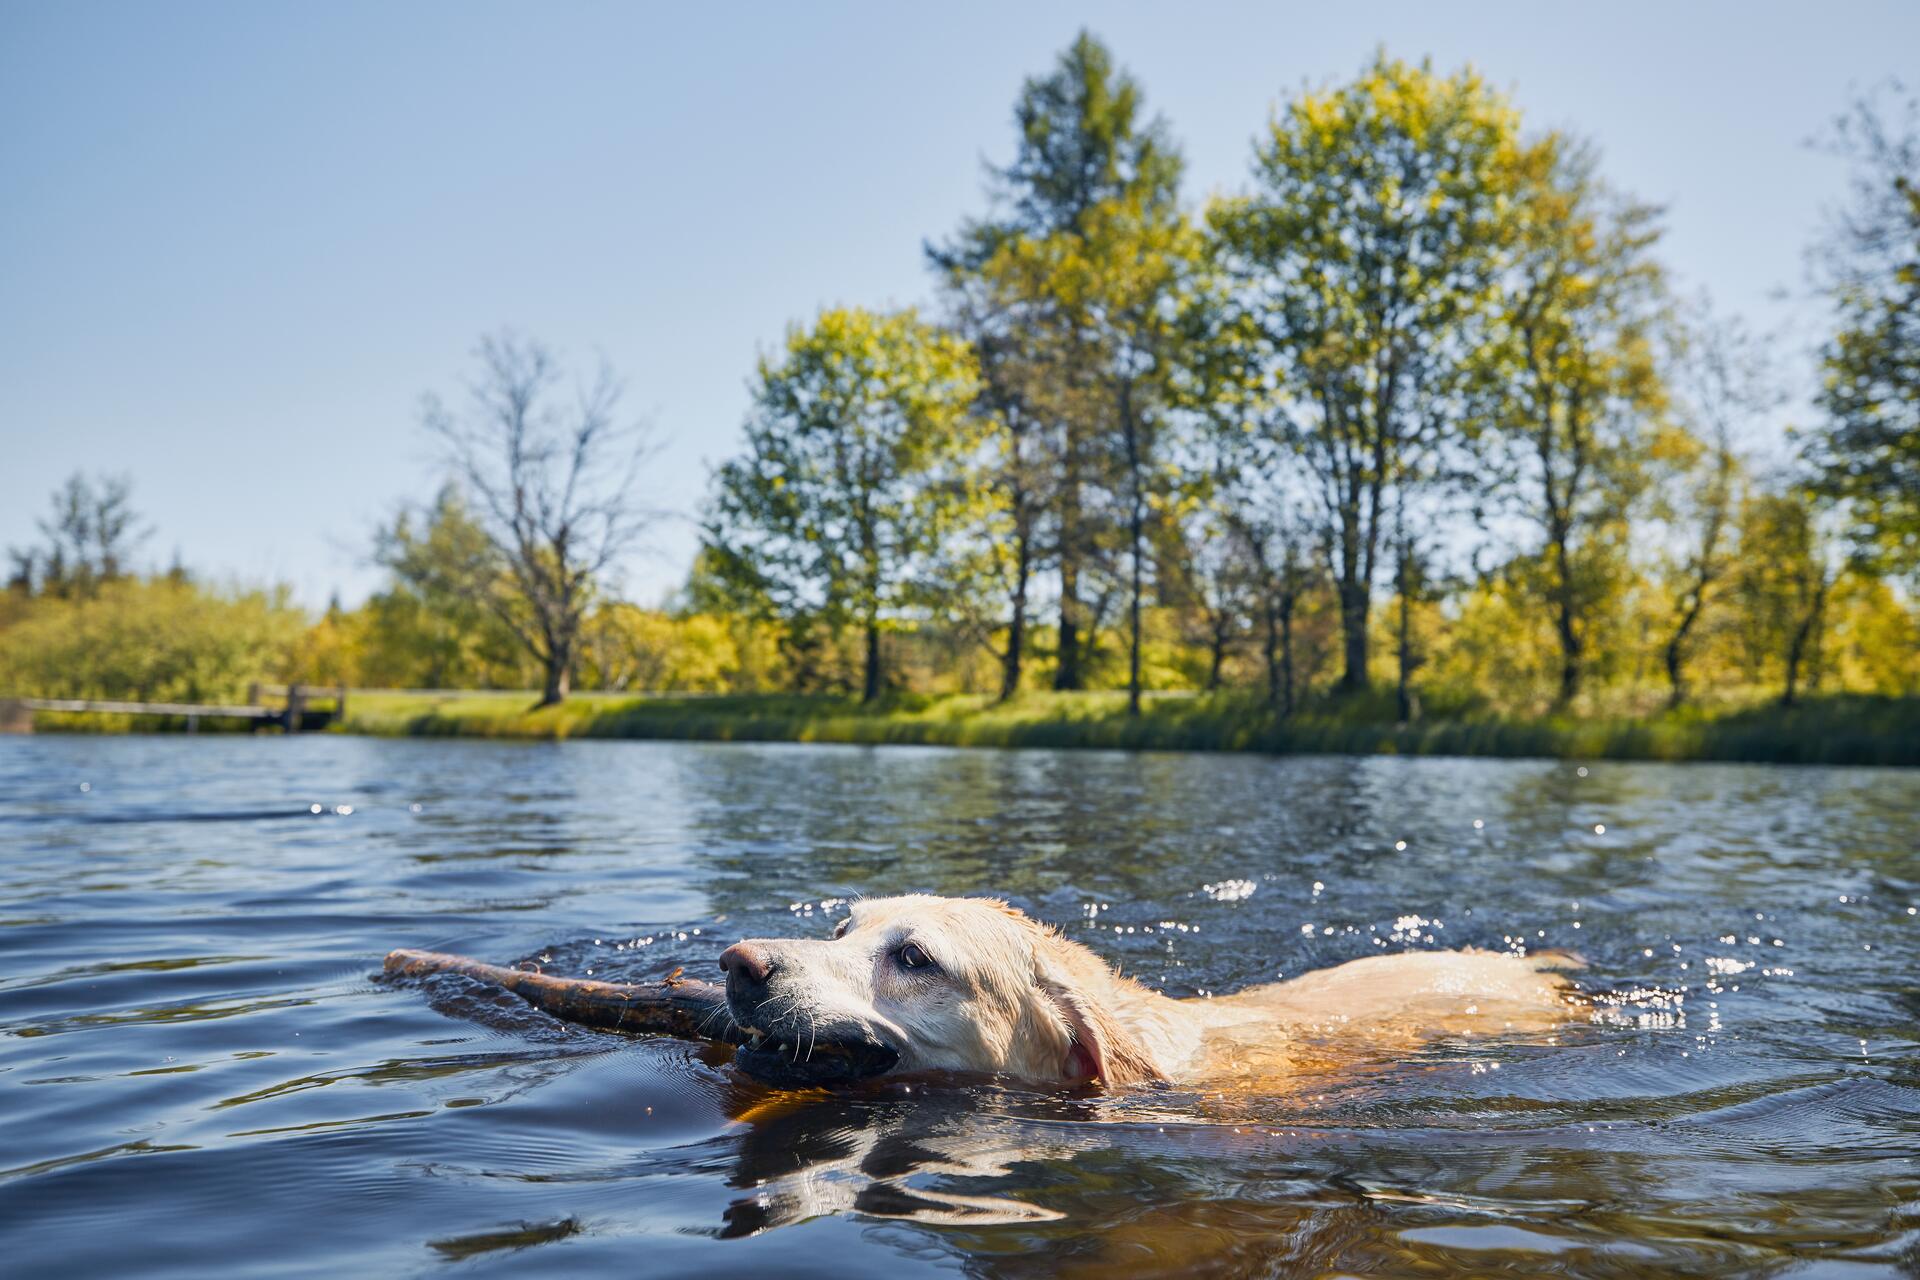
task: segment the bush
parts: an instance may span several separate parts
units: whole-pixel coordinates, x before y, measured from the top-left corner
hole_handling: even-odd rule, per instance
[[[249,682],[282,676],[308,625],[306,617],[279,595],[250,590],[225,593],[166,579],[143,581],[128,579],[107,584],[89,598],[36,597],[10,610],[8,623],[0,632],[0,690],[18,696],[188,702],[243,701]]]

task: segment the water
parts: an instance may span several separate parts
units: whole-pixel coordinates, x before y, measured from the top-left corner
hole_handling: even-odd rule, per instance
[[[1285,759],[631,743],[515,744],[349,738],[45,738],[0,740],[0,1231],[9,1274],[743,1274],[792,1276],[1230,1274],[1894,1275],[1920,1265],[1920,774],[1886,771],[1429,760]],[[1217,992],[1400,945],[1571,945],[1587,955],[1602,1017],[1547,1038],[1434,1044],[1383,1074],[1231,1100],[1165,1089],[1123,1098],[891,1083],[839,1096],[773,1096],[735,1077],[720,1051],[571,1029],[459,977],[397,987],[371,979],[385,950],[406,944],[617,978],[700,971],[736,936],[827,932],[847,895],[913,890],[1004,893],[1174,995]]]

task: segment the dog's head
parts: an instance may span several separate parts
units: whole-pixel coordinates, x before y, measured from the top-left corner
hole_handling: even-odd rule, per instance
[[[721,956],[732,1017],[760,1039],[741,1050],[735,1061],[749,1074],[779,1085],[830,1083],[895,1071],[957,1071],[1007,1074],[1031,1081],[1124,1083],[1152,1076],[1154,1068],[1107,1006],[1120,981],[1093,953],[999,901],[913,895],[857,902],[828,939],[746,940],[732,946]]]

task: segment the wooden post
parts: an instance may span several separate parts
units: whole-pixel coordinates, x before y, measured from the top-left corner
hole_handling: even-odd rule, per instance
[[[0,734],[25,734],[33,732],[33,712],[22,699],[0,699]]]
[[[300,685],[291,682],[287,687],[286,698],[286,706],[283,723],[286,732],[290,734],[300,732],[303,715],[304,691]]]
[[[347,707],[347,687],[344,683],[338,686],[336,693],[335,724],[344,725]]]

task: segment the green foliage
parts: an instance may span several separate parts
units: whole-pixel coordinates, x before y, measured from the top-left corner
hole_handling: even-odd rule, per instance
[[[1576,698],[1588,658],[1594,615],[1616,602],[1631,576],[1627,563],[1631,510],[1646,484],[1646,449],[1666,399],[1653,341],[1662,289],[1661,272],[1649,254],[1659,235],[1652,209],[1613,197],[1597,178],[1592,155],[1556,135],[1536,147],[1516,208],[1512,265],[1502,276],[1475,399],[1492,432],[1507,437],[1512,506],[1540,530],[1539,554],[1515,556],[1509,571],[1553,616],[1560,649],[1559,701]]]
[[[225,592],[162,579],[147,581],[124,579],[99,585],[91,596],[43,596],[29,602],[0,634],[0,690],[24,696],[170,702],[243,702],[250,681],[282,678],[307,626],[307,619],[278,593],[254,591]]]
[[[1164,455],[1172,372],[1179,366],[1180,315],[1201,244],[1176,201],[1182,162],[1161,120],[1144,118],[1143,92],[1100,42],[1083,32],[1047,75],[1027,81],[1014,111],[1020,139],[1013,163],[998,172],[1002,198],[996,219],[968,224],[954,245],[932,252],[983,369],[986,415],[1002,437],[994,481],[1004,497],[1006,540],[985,539],[994,552],[985,566],[1006,591],[1008,616],[1002,692],[1009,696],[1019,688],[1029,592],[1036,567],[1044,561],[1057,577],[1059,630],[1054,676],[1056,688],[1079,688],[1099,656],[1097,632],[1112,600],[1124,596],[1129,622],[1130,684],[1139,688],[1140,624],[1151,569],[1148,542],[1169,485]]]
[[[1443,453],[1467,431],[1465,389],[1474,367],[1477,327],[1493,304],[1504,252],[1516,235],[1515,207],[1541,158],[1521,145],[1518,114],[1471,70],[1447,76],[1381,55],[1350,85],[1304,94],[1286,105],[1256,144],[1255,194],[1215,204],[1209,220],[1237,319],[1224,333],[1242,345],[1263,401],[1252,406],[1263,429],[1296,451],[1324,508],[1321,531],[1341,593],[1348,688],[1364,688],[1368,678],[1368,615],[1391,493],[1437,468]]]
[[[1845,504],[1852,519],[1855,545],[1863,560],[1920,578],[1920,104],[1907,102],[1904,122],[1886,121],[1871,100],[1863,100],[1841,123],[1839,146],[1855,160],[1854,202],[1839,226],[1838,244],[1827,260],[1827,288],[1837,325],[1821,356],[1824,376],[1818,403],[1829,419],[1827,429],[1807,442],[1822,493]]]
[[[969,464],[979,447],[979,433],[968,412],[978,392],[973,354],[962,341],[921,322],[911,311],[885,314],[843,308],[823,312],[811,328],[791,332],[782,359],[761,361],[745,455],[720,469],[708,542],[712,564],[741,600],[760,601],[772,616],[790,624],[856,625],[868,636],[867,696],[879,691],[879,632],[911,626],[925,614],[940,588],[928,569],[947,532],[961,524],[975,499]]]
[[[352,639],[356,682],[388,687],[522,687],[532,666],[514,635],[488,600],[502,589],[507,570],[484,529],[474,520],[460,491],[449,484],[423,512],[404,510],[376,531],[374,559],[390,573],[390,586],[372,596],[360,612]]]

